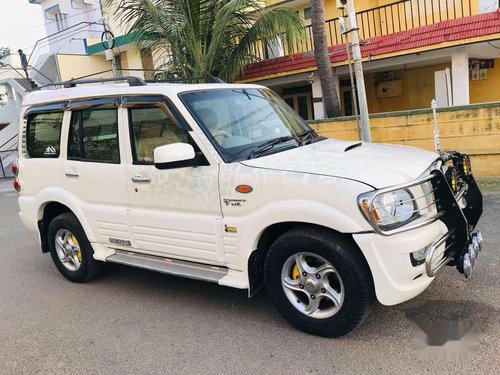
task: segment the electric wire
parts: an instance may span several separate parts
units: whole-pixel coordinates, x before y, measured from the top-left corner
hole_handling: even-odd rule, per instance
[[[496,49],[499,49],[500,51],[500,47],[496,46],[490,42],[487,42],[488,44]]]
[[[15,31],[8,34],[0,35],[0,38],[3,38],[15,35],[21,33],[39,28],[48,25],[53,24],[59,22],[57,21],[51,21],[43,24],[39,24],[39,25],[24,29]],[[100,10],[96,8],[90,10],[72,15],[65,18],[66,19],[67,19],[79,16],[90,12]]]

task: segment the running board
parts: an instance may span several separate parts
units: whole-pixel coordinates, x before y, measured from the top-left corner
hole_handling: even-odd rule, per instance
[[[116,250],[115,254],[107,257],[106,262],[116,263],[135,267],[188,278],[218,283],[219,280],[228,274],[228,269],[224,267],[213,266],[197,263],[154,256],[119,250]]]

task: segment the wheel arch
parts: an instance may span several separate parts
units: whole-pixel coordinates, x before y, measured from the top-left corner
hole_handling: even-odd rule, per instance
[[[262,231],[258,239],[256,249],[252,251],[248,259],[249,296],[252,297],[263,287],[263,274],[264,262],[271,245],[282,235],[289,230],[298,226],[321,229],[342,237],[347,241],[349,241],[357,251],[359,256],[364,261],[373,281],[373,275],[367,259],[353,238],[352,234],[348,233],[342,233],[332,228],[318,224],[294,221],[289,221],[271,224]]]
[[[48,241],[47,234],[48,236],[48,228],[52,220],[56,217],[64,213],[73,213],[82,226],[90,242],[92,242],[92,234],[89,229],[88,224],[84,219],[82,213],[72,205],[70,200],[62,199],[48,199],[38,206],[37,224],[40,237],[40,241],[43,253],[49,252]]]
[[[67,206],[59,202],[55,201],[50,201],[44,203],[39,209],[38,222],[38,226],[42,251],[44,253],[49,253],[48,238],[48,228],[53,219],[58,216],[64,213],[71,212],[72,214],[72,210]]]

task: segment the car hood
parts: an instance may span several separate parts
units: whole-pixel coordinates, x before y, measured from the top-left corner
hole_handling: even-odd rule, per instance
[[[356,141],[343,141],[328,139],[313,144],[241,162],[242,164],[252,167],[285,171],[326,175],[359,181],[367,184],[375,188],[381,188],[408,182],[418,178],[439,156],[435,153],[412,147],[383,144],[367,143]]]

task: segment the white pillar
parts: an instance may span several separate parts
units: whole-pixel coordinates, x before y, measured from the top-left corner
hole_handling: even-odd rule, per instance
[[[314,108],[314,119],[325,119],[325,113],[322,93],[321,82],[318,73],[314,71],[315,75],[315,78],[312,84],[313,110]],[[339,76],[334,74],[335,85],[337,90],[337,96],[339,96]]]
[[[469,76],[468,53],[465,51],[461,52],[458,52],[452,55],[452,82],[453,102],[453,106],[466,105],[470,104],[469,95]]]
[[[320,80],[318,76],[317,77],[317,72],[315,72],[315,79],[312,84],[313,110],[314,108],[314,119],[321,119],[325,118],[325,113],[323,104],[322,91]]]

